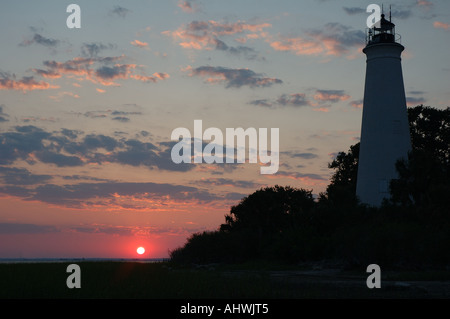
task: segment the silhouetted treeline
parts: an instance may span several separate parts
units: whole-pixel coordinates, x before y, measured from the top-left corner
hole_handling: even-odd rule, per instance
[[[359,148],[359,143],[351,146],[347,153],[341,152],[328,166],[335,171],[326,190],[315,201],[310,190],[278,186],[263,188],[244,198],[225,215],[225,221],[218,230],[193,234],[184,246],[171,252],[171,261],[184,263],[242,262],[250,260],[272,260],[290,262],[333,260],[356,266],[374,263],[387,266],[399,266],[407,268],[441,266],[450,264],[450,171],[449,167],[450,109],[440,110],[422,106],[408,109],[413,149],[408,159],[397,163],[399,178],[390,183],[391,200],[386,200],[380,208],[368,207],[359,203],[355,194]]]

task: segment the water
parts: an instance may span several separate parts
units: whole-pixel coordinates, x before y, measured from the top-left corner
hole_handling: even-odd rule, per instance
[[[0,258],[0,263],[57,263],[55,262],[64,263],[89,262],[130,262],[149,263],[153,263],[164,262],[170,260],[167,258],[151,258],[147,259],[143,258],[137,258],[133,259],[127,258]]]

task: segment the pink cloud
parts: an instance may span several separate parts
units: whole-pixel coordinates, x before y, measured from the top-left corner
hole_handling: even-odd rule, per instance
[[[189,13],[194,13],[200,11],[200,9],[199,5],[198,5],[192,1],[190,1],[180,0],[177,6],[181,8],[184,12]]]
[[[2,74],[2,78],[0,78],[0,90],[20,90],[24,92],[28,91],[37,90],[41,90],[54,89],[59,88],[59,86],[53,85],[47,82],[43,81],[36,81],[33,76],[27,77],[23,77],[19,80],[15,80],[15,76],[10,76]]]
[[[130,75],[130,79],[131,78],[144,82],[151,82],[155,83],[159,80],[164,80],[170,77],[169,74],[165,73],[155,73],[150,76],[136,75]]]
[[[422,7],[426,7],[427,8],[433,6],[433,3],[431,1],[421,0],[417,0],[417,5]]]
[[[305,174],[298,172],[297,172],[278,171],[276,174],[272,175],[267,175],[268,178],[284,178],[301,181],[307,185],[323,185],[328,182],[328,179],[320,175],[311,173],[312,174]]]
[[[116,63],[125,59],[125,56],[121,56],[100,58],[96,57],[87,58],[79,57],[64,62],[50,61],[43,61],[48,70],[40,70],[34,69],[34,72],[44,77],[50,77],[57,78],[64,75],[70,78],[74,78],[79,81],[88,81],[106,86],[121,86],[116,82],[119,80],[135,79],[144,82],[155,82],[169,78],[168,73],[157,72],[150,76],[143,74],[137,74],[136,70],[143,69],[135,64]]]
[[[148,43],[146,42],[142,42],[138,40],[135,40],[129,43],[133,44],[132,45],[140,48],[144,48],[148,47]]]
[[[270,23],[251,24],[240,21],[233,23],[222,23],[212,20],[207,21],[194,21],[186,25],[181,26],[177,29],[173,31],[165,31],[161,33],[171,37],[176,41],[178,41],[180,46],[187,49],[204,50],[211,50],[219,46],[224,43],[217,37],[224,36],[229,36],[237,34],[244,35],[239,38],[235,39],[239,42],[243,43],[246,41],[246,37],[253,38],[263,37],[268,36],[262,31],[266,28],[272,27]]]
[[[346,94],[341,90],[317,90],[315,96],[314,94],[314,98],[316,101],[320,101],[322,102],[326,101],[331,102],[335,102],[349,100],[350,96]]]
[[[53,96],[50,96],[48,97],[54,100],[59,102],[64,97],[69,96],[67,97],[79,98],[79,95],[76,94],[72,92],[64,91],[65,92],[60,92],[57,94]]]
[[[437,21],[436,20],[433,24],[434,27],[437,28],[441,28],[447,30],[449,30],[450,28],[450,24]]]
[[[353,100],[355,101],[351,101],[350,104],[352,107],[360,109],[363,107],[363,100]]]
[[[340,56],[345,54],[352,48],[359,47],[365,42],[365,34],[360,30],[353,30],[349,27],[338,23],[329,23],[320,29],[312,29],[306,32],[305,36],[293,37],[287,37],[279,36],[279,39],[268,38],[268,41],[273,49],[280,51],[290,51],[297,55],[313,55]]]
[[[278,51],[289,51],[293,52],[298,55],[318,55],[324,51],[322,44],[312,41],[306,40],[300,37],[294,38],[284,38],[279,41],[274,41],[269,44],[274,49]]]

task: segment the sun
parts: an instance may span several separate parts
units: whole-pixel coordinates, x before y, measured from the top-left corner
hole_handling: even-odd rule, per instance
[[[137,252],[140,256],[141,255],[145,253],[145,248],[143,247],[139,247],[137,248]]]

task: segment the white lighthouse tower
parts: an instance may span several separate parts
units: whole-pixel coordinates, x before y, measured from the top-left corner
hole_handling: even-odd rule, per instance
[[[401,54],[404,48],[399,42],[400,37],[395,32],[395,25],[382,14],[379,26],[369,29],[366,42],[366,46],[363,50],[367,57],[366,64],[366,72],[359,158],[356,193],[361,202],[373,206],[380,206],[384,198],[389,198],[389,182],[397,176],[395,165],[396,161],[401,158],[407,158],[407,153],[411,148],[411,144],[401,63]]]

